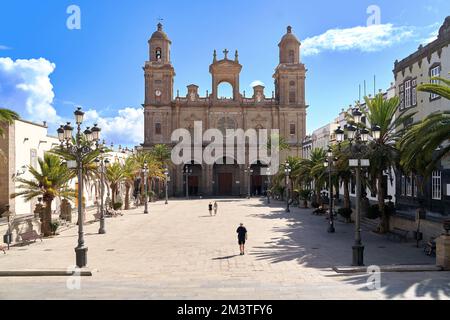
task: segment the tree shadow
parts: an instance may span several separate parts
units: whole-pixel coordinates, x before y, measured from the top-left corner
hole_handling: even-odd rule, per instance
[[[273,227],[273,231],[277,236],[265,242],[263,246],[253,247],[252,254],[259,260],[268,260],[272,263],[280,263],[286,261],[295,261],[300,265],[310,268],[320,269],[326,271],[331,271],[333,266],[350,266],[352,262],[352,251],[354,232],[354,224],[350,224],[340,221],[335,221],[336,233],[331,234],[327,232],[329,222],[326,217],[311,215],[312,209],[302,209],[294,207],[289,214],[280,208],[283,204],[279,202],[278,207],[274,204],[265,213],[251,215],[258,218],[276,220],[285,220],[286,227]],[[435,265],[435,259],[425,255],[421,248],[416,248],[414,244],[397,242],[390,240],[385,236],[373,233],[363,227],[362,236],[365,252],[364,256],[366,265]],[[387,298],[401,297],[407,290],[415,290],[417,298],[429,296],[436,298],[441,294],[450,298],[450,273],[440,272],[423,272],[421,273],[383,273],[382,289]],[[364,287],[359,290],[371,290],[363,286],[370,275],[366,274],[359,276],[348,276],[338,275],[340,281]]]

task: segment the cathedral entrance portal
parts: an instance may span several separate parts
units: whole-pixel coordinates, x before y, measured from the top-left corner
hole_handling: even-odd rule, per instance
[[[217,161],[213,168],[213,178],[214,180],[213,185],[213,189],[214,195],[221,196],[239,196],[240,192],[239,167],[234,160],[228,161],[224,158]],[[227,163],[232,163],[228,165]]]

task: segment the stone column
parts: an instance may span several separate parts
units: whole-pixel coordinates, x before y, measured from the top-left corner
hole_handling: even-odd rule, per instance
[[[450,235],[443,235],[437,239],[436,242],[436,262],[437,266],[444,268],[444,270],[450,270]]]

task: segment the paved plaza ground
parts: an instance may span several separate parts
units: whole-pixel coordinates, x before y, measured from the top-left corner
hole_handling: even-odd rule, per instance
[[[218,216],[211,217],[207,210],[209,200],[172,200],[167,206],[160,202],[149,205],[150,215],[144,215],[142,208],[125,212],[123,217],[107,219],[107,235],[97,235],[98,222],[86,225],[86,244],[89,248],[88,257],[89,266],[93,271],[93,277],[82,277],[80,289],[68,290],[66,277],[24,278],[0,278],[0,299],[252,299],[450,299],[450,272],[381,273],[381,287],[378,291],[367,288],[368,274],[346,275],[334,273],[332,266],[350,265],[354,225],[341,222],[336,223],[337,234],[328,234],[326,218],[311,215],[311,210],[295,208],[289,213],[285,212],[283,202],[274,202],[268,207],[263,199],[220,199]],[[0,270],[40,269],[67,268],[74,264],[74,249],[77,239],[77,228],[73,227],[57,237],[26,247],[15,247],[6,255],[0,255]],[[409,264],[435,264],[435,259],[427,256],[412,243],[399,243],[365,230],[362,235],[366,250],[366,265]],[[235,230],[241,221],[245,224],[249,232],[247,255],[240,257]]]

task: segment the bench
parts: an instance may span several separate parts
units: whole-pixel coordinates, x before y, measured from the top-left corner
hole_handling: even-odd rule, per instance
[[[20,236],[23,242],[28,243],[29,243],[32,241],[36,242],[39,238],[40,239],[42,243],[43,239],[42,241],[42,236],[37,234],[38,233],[34,230],[30,231],[20,234]]]
[[[404,240],[405,242],[408,240],[408,236],[409,232],[410,231],[399,228],[393,228],[389,233],[389,235],[395,238],[399,238],[400,240]]]

